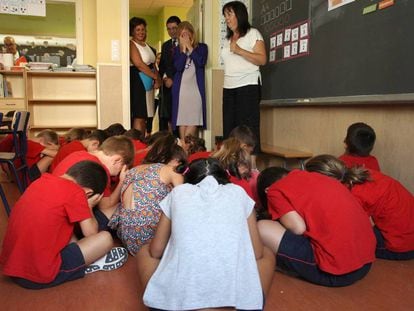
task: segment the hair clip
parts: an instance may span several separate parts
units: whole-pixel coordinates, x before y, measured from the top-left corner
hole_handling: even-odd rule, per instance
[[[187,166],[183,173],[182,174],[182,175],[186,175],[190,169],[189,168],[188,166]]]

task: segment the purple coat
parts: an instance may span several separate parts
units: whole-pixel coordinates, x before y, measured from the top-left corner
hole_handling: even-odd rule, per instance
[[[193,49],[190,57],[196,69],[196,76],[198,88],[201,96],[202,101],[203,123],[203,128],[206,129],[206,107],[205,84],[205,67],[207,60],[208,53],[208,49],[207,45],[203,43],[199,43],[197,47]],[[172,94],[172,128],[175,129],[178,115],[179,95],[180,90],[181,86],[182,77],[185,67],[187,56],[186,54],[181,52],[178,46],[174,48],[173,62],[176,72],[173,79]]]

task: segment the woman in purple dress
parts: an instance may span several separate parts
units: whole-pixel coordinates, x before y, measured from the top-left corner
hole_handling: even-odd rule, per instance
[[[173,60],[176,71],[173,82],[172,93],[172,125],[173,129],[179,128],[179,135],[181,140],[184,140],[185,136],[190,135],[197,136],[198,127],[206,128],[206,107],[205,84],[205,66],[207,61],[208,49],[206,44],[198,42],[196,36],[193,26],[189,22],[185,21],[179,24],[177,32],[178,34],[179,45],[174,50]]]

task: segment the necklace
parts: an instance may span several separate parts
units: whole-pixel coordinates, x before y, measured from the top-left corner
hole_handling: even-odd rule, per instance
[[[189,69],[190,65],[191,67],[192,60],[190,57],[189,60],[186,64],[185,67],[185,69]]]

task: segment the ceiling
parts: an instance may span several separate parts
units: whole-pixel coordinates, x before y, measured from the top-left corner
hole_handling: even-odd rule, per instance
[[[193,0],[129,0],[130,6],[130,12],[134,12],[134,14],[147,15],[151,16],[158,15],[163,7],[181,7],[190,8],[193,4]]]

